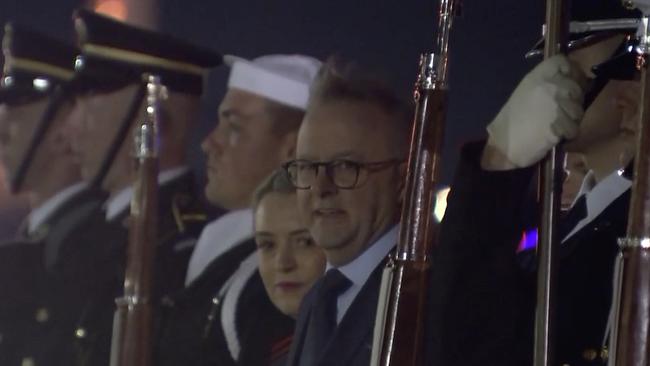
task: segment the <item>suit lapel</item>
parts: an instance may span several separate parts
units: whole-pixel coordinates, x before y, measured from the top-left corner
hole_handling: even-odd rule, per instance
[[[320,283],[320,279],[304,297],[296,324],[293,340],[289,352],[287,365],[294,366],[299,365],[299,360],[303,347],[307,328],[308,320],[310,316],[312,308],[315,289]]]

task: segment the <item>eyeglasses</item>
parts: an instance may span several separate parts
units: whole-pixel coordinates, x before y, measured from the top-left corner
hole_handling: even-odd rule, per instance
[[[379,171],[395,165],[401,163],[403,160],[394,159],[382,161],[362,163],[348,160],[335,160],[327,162],[314,162],[306,160],[294,160],[283,164],[283,168],[287,173],[294,187],[298,189],[310,189],[318,177],[319,169],[322,165],[327,176],[334,185],[341,189],[354,189],[358,184],[361,176],[364,171],[370,173]]]

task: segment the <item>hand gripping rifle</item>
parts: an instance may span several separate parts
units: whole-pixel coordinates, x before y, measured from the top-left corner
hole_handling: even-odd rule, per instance
[[[150,366],[152,355],[152,310],[153,266],[156,246],[158,207],[158,140],[157,132],[160,121],[160,101],[165,98],[165,91],[158,76],[146,75],[147,98],[146,103],[146,116],[141,124],[136,127],[135,136],[135,152],[136,171],[133,197],[131,203],[130,221],[126,271],[124,283],[124,295],[116,300],[117,306],[114,323],[111,357],[111,366]]]
[[[648,89],[650,85],[650,75],[648,68],[650,53],[650,1],[646,0],[634,1],[627,1],[626,6],[639,7],[643,14],[637,33],[637,67],[641,74],[640,113],[639,128],[637,134],[637,148],[634,165],[634,177],[628,218],[627,237],[619,239],[620,252],[617,261],[617,271],[615,275],[618,279],[613,296],[613,305],[615,309],[615,317],[612,336],[610,340],[610,365],[641,366],[650,365],[650,95]]]
[[[383,274],[378,304],[371,365],[394,366],[422,365],[425,310],[431,262],[431,250],[437,240],[433,221],[431,220],[433,203],[433,190],[439,178],[443,137],[447,106],[448,50],[449,36],[459,0],[439,0],[439,16],[435,52],[422,54],[420,58],[420,69],[414,92],[416,107],[406,181],[405,203],[402,212],[398,246],[396,254],[390,258]]]

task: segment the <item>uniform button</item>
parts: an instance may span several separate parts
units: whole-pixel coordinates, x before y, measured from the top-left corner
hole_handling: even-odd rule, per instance
[[[35,366],[35,362],[33,358],[29,357],[24,357],[21,362],[21,366]]]
[[[169,307],[173,307],[175,304],[174,300],[170,297],[168,296],[166,296],[162,298],[161,302],[163,306]]]
[[[35,314],[35,318],[37,322],[42,323],[47,322],[49,319],[49,312],[47,308],[42,307],[42,308],[37,309],[36,313]]]
[[[219,305],[220,301],[221,300],[217,297],[213,297],[212,299],[212,303],[217,306]]]
[[[608,359],[608,349],[609,348],[605,347],[601,350],[600,357],[603,361],[607,361]]]
[[[81,327],[80,327],[75,330],[75,335],[76,337],[81,339],[86,337],[87,333],[85,329]]]
[[[598,352],[594,349],[587,349],[582,352],[583,359],[584,359],[588,361],[594,361],[598,356]]]

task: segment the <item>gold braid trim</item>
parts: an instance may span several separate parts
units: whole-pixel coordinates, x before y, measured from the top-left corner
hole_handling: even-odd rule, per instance
[[[24,58],[9,57],[7,61],[5,69],[8,70],[17,69],[56,77],[63,80],[68,81],[72,80],[74,76],[74,71],[42,62]]]
[[[203,68],[199,66],[184,62],[171,60],[137,52],[89,43],[82,46],[83,52],[88,55],[128,62],[137,64],[154,66],[173,71],[191,74],[199,76],[203,76],[204,72]]]

